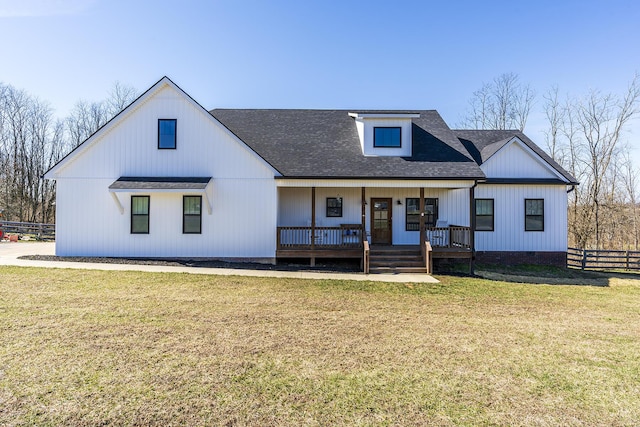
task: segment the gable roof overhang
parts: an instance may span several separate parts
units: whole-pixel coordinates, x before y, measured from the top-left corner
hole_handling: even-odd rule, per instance
[[[498,130],[476,129],[455,129],[453,131],[475,160],[478,165],[482,165],[507,146],[517,141],[521,148],[540,163],[544,167],[551,171],[553,175],[557,177],[567,185],[574,186],[579,184],[575,177],[567,171],[544,151],[519,130]]]
[[[494,157],[499,153],[504,151],[513,144],[517,144],[519,146],[540,164],[552,174],[556,176],[558,180],[562,181],[565,185],[575,185],[579,184],[565,175],[559,165],[555,164],[552,164],[553,160],[535,150],[521,138],[517,136],[513,136],[513,137],[497,142],[486,147],[482,150],[483,164],[485,163]]]
[[[164,76],[131,103],[98,129],[84,141],[77,146],[54,165],[43,175],[43,178],[55,180],[60,171],[83,154],[95,143],[117,126],[155,94],[165,87],[171,87],[178,93],[185,97],[186,100],[203,113],[206,118],[222,128],[225,132],[249,152],[256,157],[277,176],[281,175],[279,171],[228,128],[216,118],[193,98],[172,81],[169,77]]]

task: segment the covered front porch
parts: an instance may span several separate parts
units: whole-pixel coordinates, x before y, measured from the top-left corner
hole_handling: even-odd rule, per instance
[[[308,258],[313,266],[317,258],[360,258],[363,271],[368,271],[369,251],[384,248],[395,248],[406,251],[416,247],[421,260],[421,267],[426,273],[433,258],[466,258],[471,264],[474,244],[471,228],[474,181],[372,180],[365,182],[353,180],[303,180],[283,179],[278,181],[278,220],[276,250],[276,258]],[[391,266],[403,267],[402,257],[398,257],[396,264],[391,257],[387,263]]]

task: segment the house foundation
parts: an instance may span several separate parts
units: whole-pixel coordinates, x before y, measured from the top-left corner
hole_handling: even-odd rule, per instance
[[[476,263],[482,264],[522,265],[523,264],[548,265],[558,267],[566,267],[566,252],[529,251],[476,251]]]

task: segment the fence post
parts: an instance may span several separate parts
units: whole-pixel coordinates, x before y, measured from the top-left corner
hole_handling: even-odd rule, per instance
[[[586,266],[586,258],[587,260],[586,250],[584,249],[581,251],[583,252],[582,255],[581,270],[585,270]]]
[[[629,258],[629,250],[627,250],[626,253],[626,270],[629,270],[630,269]]]

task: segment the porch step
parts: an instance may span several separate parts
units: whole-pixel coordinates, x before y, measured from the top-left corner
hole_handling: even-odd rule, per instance
[[[395,247],[390,247],[382,246],[384,247],[379,247],[371,246],[371,255],[389,255],[393,256],[410,255],[416,255],[421,256],[421,250],[417,245],[416,247],[410,246],[405,248],[403,247],[399,248]]]
[[[414,257],[410,259],[378,259],[370,258],[370,266],[373,267],[419,267],[423,266],[423,262],[421,257],[417,258]]]
[[[426,273],[426,268],[424,267],[418,268],[420,267],[370,267],[370,274],[391,274],[414,273]]]
[[[370,254],[370,273],[388,274],[409,273],[426,273],[426,270],[419,247],[372,247]]]

